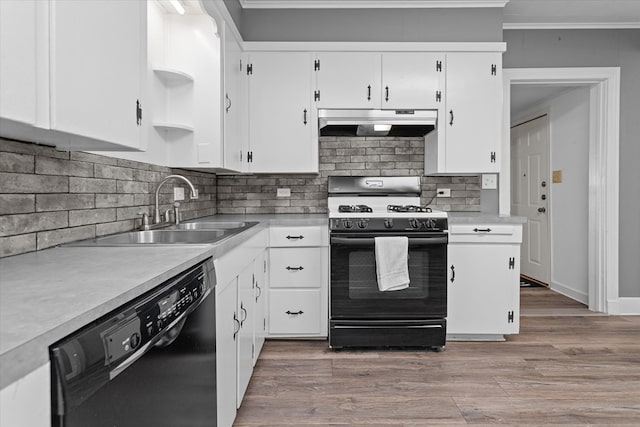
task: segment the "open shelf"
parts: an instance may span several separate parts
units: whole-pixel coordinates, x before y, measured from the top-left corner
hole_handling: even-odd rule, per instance
[[[190,83],[194,81],[194,77],[185,72],[175,69],[164,67],[154,67],[153,70],[156,75],[166,84],[173,84]]]
[[[159,130],[170,131],[174,131],[185,132],[189,133],[194,131],[194,127],[189,125],[177,123],[158,122],[153,123],[153,127]]]

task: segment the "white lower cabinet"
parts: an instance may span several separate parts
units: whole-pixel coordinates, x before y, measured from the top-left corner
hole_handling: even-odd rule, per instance
[[[519,293],[520,247],[522,236],[521,225],[498,225],[477,224],[473,225],[451,225],[448,252],[448,298],[447,339],[453,340],[457,339],[502,340],[504,334],[518,333],[519,329]]]
[[[0,390],[0,426],[5,427],[47,427],[51,425],[51,402],[50,379],[50,365],[48,361],[46,364]]]
[[[264,261],[267,233],[263,231],[239,246],[215,260],[217,280],[216,297],[217,391],[218,427],[231,427],[248,386],[258,354],[263,344],[255,345],[264,339],[264,326],[258,330],[260,316],[264,325],[264,298],[259,298],[258,288],[265,274],[255,274],[264,271]]]
[[[270,227],[269,270],[268,336],[296,338],[309,337],[326,337],[328,318],[328,231],[326,226],[304,226],[300,227]]]

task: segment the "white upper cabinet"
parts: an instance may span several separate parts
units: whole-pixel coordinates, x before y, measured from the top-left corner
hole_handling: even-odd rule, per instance
[[[146,2],[98,0],[89,1],[55,0],[50,3],[50,121],[51,129],[58,131],[53,141],[61,148],[74,149],[139,149],[143,148],[142,129],[145,103],[143,89],[143,76],[146,71]]]
[[[320,52],[314,62],[314,69],[316,73],[316,90],[313,95],[318,108],[412,109],[438,108],[444,81],[443,66],[445,55],[437,53],[405,52],[387,52],[383,53],[363,52]]]
[[[345,52],[320,52],[314,62],[314,70],[316,74],[316,89],[315,96],[317,108],[380,108],[381,102],[381,53]]]
[[[501,53],[473,52],[475,53],[449,53],[446,57],[446,104],[444,112],[439,117],[437,132],[426,135],[425,174],[498,172],[500,163],[499,154],[502,120],[502,68]]]
[[[312,95],[311,74],[312,54],[295,52],[259,52],[250,54],[248,65],[249,81],[249,142],[248,163],[250,172],[267,173],[316,173],[319,167],[318,162],[317,118],[316,109],[311,106]]]
[[[382,58],[382,78],[381,109],[421,109],[438,108],[441,97],[438,93],[443,85],[444,79],[444,54],[407,52],[398,52],[394,53],[383,53]]]
[[[247,83],[246,69],[240,46],[235,37],[225,24],[224,39],[224,98],[223,102],[224,116],[224,167],[231,170],[240,171],[247,169],[247,165],[244,161],[248,150]]]

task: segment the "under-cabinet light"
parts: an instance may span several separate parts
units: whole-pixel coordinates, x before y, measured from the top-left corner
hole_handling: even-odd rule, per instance
[[[374,131],[379,132],[387,132],[391,130],[392,125],[388,124],[374,124]]]
[[[170,3],[180,15],[183,15],[185,12],[184,6],[180,0],[169,0]]]

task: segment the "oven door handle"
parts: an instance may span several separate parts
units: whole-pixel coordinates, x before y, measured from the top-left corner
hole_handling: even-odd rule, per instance
[[[375,241],[374,242],[374,238],[361,238],[353,237],[355,238],[335,237],[331,237],[330,241],[332,245],[333,244],[348,246],[373,246]],[[438,237],[416,238],[409,237],[409,245],[434,245],[447,244],[449,239],[445,236],[446,237]]]

